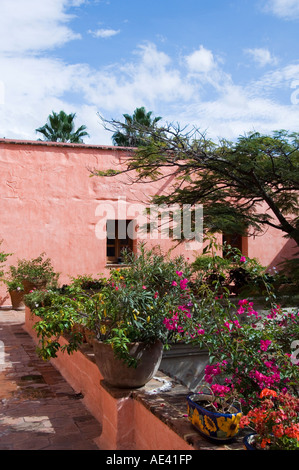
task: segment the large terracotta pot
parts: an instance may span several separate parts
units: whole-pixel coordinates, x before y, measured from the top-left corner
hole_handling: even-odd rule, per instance
[[[138,388],[143,386],[154,376],[158,369],[162,358],[163,346],[161,342],[157,341],[154,343],[132,343],[129,348],[130,354],[138,360],[137,367],[130,367],[123,361],[117,358],[116,358],[111,345],[95,340],[93,340],[93,345],[96,363],[105,381],[114,387],[123,388]]]
[[[24,291],[12,290],[9,291],[9,292],[13,309],[17,309],[23,307],[24,307],[24,301],[23,303],[24,295]]]
[[[27,280],[23,280],[22,283],[24,287],[24,293],[26,294],[30,293],[31,290],[37,289],[41,289],[46,287],[47,283],[46,281],[36,282],[32,282]]]

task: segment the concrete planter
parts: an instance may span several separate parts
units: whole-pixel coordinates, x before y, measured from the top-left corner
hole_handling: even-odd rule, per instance
[[[207,350],[204,350],[196,346],[181,343],[171,345],[170,350],[165,350],[161,361],[160,370],[167,374],[169,376],[178,380],[191,391],[196,392],[198,387],[200,384],[204,375],[205,366],[209,363],[209,354]]]
[[[130,353],[134,358],[138,359],[138,363],[137,367],[130,367],[120,359],[116,358],[111,345],[94,340],[93,345],[96,363],[102,376],[106,382],[115,387],[122,388],[138,388],[143,386],[148,383],[158,370],[161,361],[163,350],[163,346],[161,342],[157,341],[154,343],[132,343],[129,349]]]

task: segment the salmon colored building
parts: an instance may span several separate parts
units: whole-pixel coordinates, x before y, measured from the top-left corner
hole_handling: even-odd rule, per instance
[[[43,251],[50,258],[55,270],[60,273],[60,283],[66,283],[73,277],[80,275],[107,275],[111,267],[119,264],[121,250],[125,245],[136,251],[138,247],[138,241],[143,239],[148,247],[160,245],[162,250],[167,251],[172,248],[173,255],[183,254],[191,260],[200,253],[202,246],[197,242],[185,242],[177,246],[172,239],[161,234],[148,235],[140,228],[143,210],[150,205],[151,195],[165,193],[172,183],[171,178],[151,184],[132,184],[128,176],[119,176],[111,178],[91,177],[91,169],[104,169],[125,167],[128,150],[124,148],[83,144],[68,144],[0,139],[0,163],[1,181],[0,204],[1,223],[0,230],[1,250],[12,253],[6,263],[6,267],[16,264],[18,259],[29,259],[39,256]],[[263,236],[238,239],[234,241],[245,255],[256,258],[265,266],[275,266],[284,258],[293,257],[296,245],[282,237],[278,230],[269,228]],[[0,306],[11,303],[3,284],[0,288]],[[122,234],[124,227],[127,231],[127,239]]]

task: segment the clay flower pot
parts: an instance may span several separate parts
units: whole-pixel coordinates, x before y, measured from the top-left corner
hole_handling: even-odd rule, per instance
[[[37,282],[33,282],[28,280],[23,280],[22,283],[24,287],[24,293],[27,294],[31,291],[35,289],[42,289],[46,287],[47,283],[46,281]]]
[[[138,388],[143,386],[154,376],[158,369],[162,358],[163,346],[161,342],[157,341],[154,343],[132,343],[129,347],[130,355],[138,360],[137,367],[130,367],[123,361],[116,357],[110,344],[108,344],[95,340],[94,339],[93,345],[96,363],[105,381],[114,387],[123,388]]]
[[[12,306],[13,309],[16,309],[24,307],[24,301],[23,303],[24,295],[24,291],[20,290],[9,290]]]

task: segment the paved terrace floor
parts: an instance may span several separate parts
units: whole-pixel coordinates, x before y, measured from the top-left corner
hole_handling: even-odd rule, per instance
[[[99,450],[94,441],[101,433],[100,423],[89,413],[82,402],[81,396],[77,394],[54,367],[49,362],[45,362],[36,355],[34,342],[28,333],[23,329],[24,319],[24,310],[6,310],[2,308],[0,312],[0,450]]]

